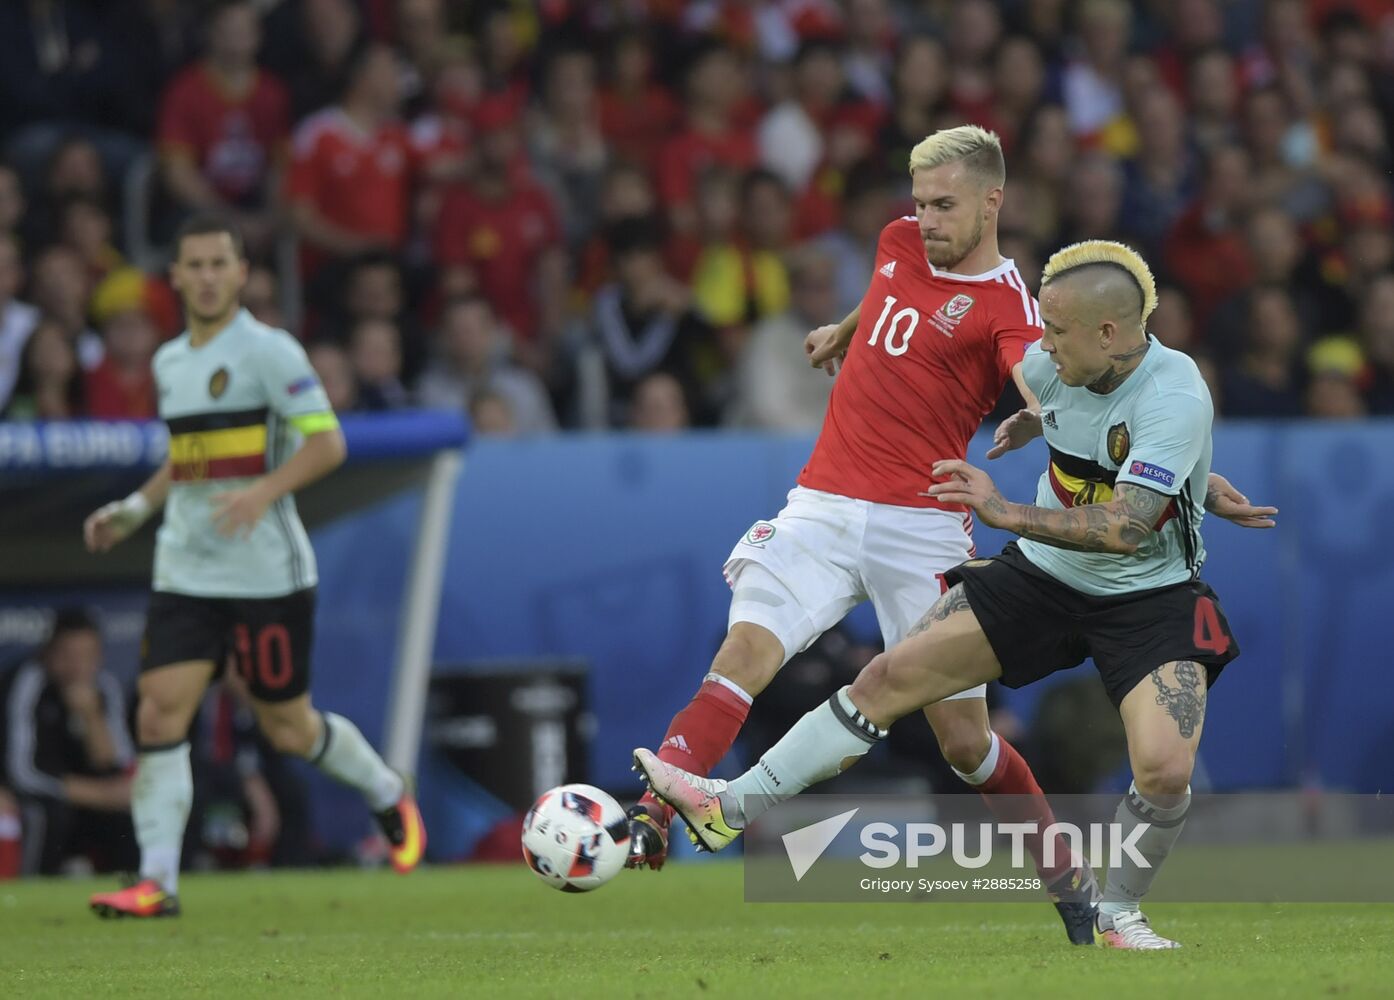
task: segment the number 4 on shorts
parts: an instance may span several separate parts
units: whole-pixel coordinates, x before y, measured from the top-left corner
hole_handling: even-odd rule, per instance
[[[1206,596],[1200,596],[1195,603],[1193,643],[1198,649],[1218,655],[1223,655],[1229,648],[1231,639],[1221,623],[1218,611],[1213,600]]]

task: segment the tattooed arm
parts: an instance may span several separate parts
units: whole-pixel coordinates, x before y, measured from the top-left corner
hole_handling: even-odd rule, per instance
[[[1275,526],[1274,516],[1278,513],[1278,508],[1269,506],[1255,506],[1223,476],[1213,472],[1209,476],[1204,506],[1205,511],[1244,527],[1257,528],[1270,528]]]
[[[947,502],[962,503],[973,509],[985,523],[1052,546],[1080,551],[1133,554],[1154,530],[1172,497],[1132,483],[1120,484],[1111,502],[1058,510],[1008,502],[1000,494],[988,475],[960,460],[936,462],[933,472],[936,477],[951,476],[951,481],[930,486],[929,493]]]

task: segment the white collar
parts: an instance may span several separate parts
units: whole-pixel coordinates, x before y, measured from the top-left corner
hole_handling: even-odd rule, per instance
[[[1013,259],[1004,259],[1001,264],[989,271],[975,275],[967,275],[946,271],[938,270],[926,257],[926,262],[932,275],[937,278],[943,278],[960,281],[975,282],[993,281],[1014,269],[1015,265]]]

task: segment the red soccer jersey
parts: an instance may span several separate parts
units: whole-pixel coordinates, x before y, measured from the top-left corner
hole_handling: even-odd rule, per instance
[[[797,482],[808,488],[890,505],[965,510],[961,505],[946,504],[926,495],[935,460],[964,457],[970,439],[999,398],[1008,377],[1041,331],[1038,307],[1010,259],[985,274],[967,276],[936,270],[926,259],[915,218],[907,217],[891,222],[881,233],[871,282],[862,302],[858,326],[837,379],[814,451]]]
[[[290,130],[289,96],[281,82],[265,70],[257,70],[254,83],[245,94],[229,94],[204,62],[191,65],[175,77],[162,98],[158,129],[158,143],[164,155],[186,155],[192,158],[210,184],[227,200],[238,205],[256,197],[270,167],[283,156]]]
[[[359,236],[380,238],[394,247],[400,247],[406,238],[409,221],[409,199],[414,163],[413,153],[406,129],[398,123],[386,124],[370,134],[364,132],[339,108],[328,108],[309,117],[295,130],[293,162],[287,189],[291,200],[311,202],[325,219]]]
[[[561,225],[551,198],[545,190],[530,181],[516,184],[502,201],[489,201],[478,196],[463,184],[450,191],[441,210],[435,243],[437,262],[446,267],[456,265],[471,268],[477,276],[481,293],[521,339],[534,337],[537,318],[534,289],[537,259],[549,248],[562,245]]]

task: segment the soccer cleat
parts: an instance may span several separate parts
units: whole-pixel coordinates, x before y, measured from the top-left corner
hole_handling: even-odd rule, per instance
[[[654,795],[675,809],[687,824],[690,837],[699,849],[711,852],[719,851],[739,838],[741,830],[727,824],[720,798],[729,784],[724,780],[700,777],[662,761],[650,751],[641,748],[635,750],[633,756],[635,766],[641,773]]]
[[[661,869],[666,860],[668,841],[668,830],[657,811],[641,802],[627,810],[630,839],[630,850],[625,863],[626,868],[641,869],[646,866],[656,871]]]
[[[169,893],[154,879],[144,879],[114,892],[93,894],[88,901],[93,912],[104,918],[136,917],[141,918],[170,917],[180,915],[180,908],[177,896]]]
[[[404,781],[403,795],[395,805],[374,815],[389,845],[389,860],[394,870],[401,874],[406,874],[413,870],[422,859],[427,842],[426,830],[414,797]]]
[[[1129,911],[1109,917],[1101,912],[1098,916],[1095,928],[1095,941],[1101,947],[1128,950],[1158,950],[1177,949],[1181,947],[1179,943],[1162,937],[1152,930],[1147,917],[1139,911]]]
[[[1054,904],[1065,926],[1070,942],[1075,945],[1088,945],[1094,943],[1095,921],[1100,894],[1094,872],[1091,868],[1082,865],[1067,872],[1048,888],[1049,897]]]

